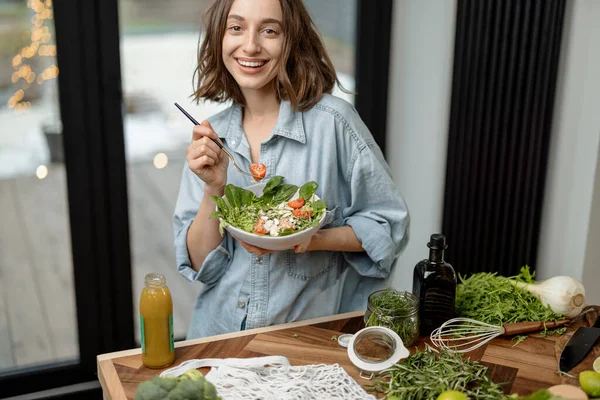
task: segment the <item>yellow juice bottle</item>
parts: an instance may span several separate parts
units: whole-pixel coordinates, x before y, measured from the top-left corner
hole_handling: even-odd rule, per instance
[[[143,364],[147,367],[152,368],[162,368],[168,366],[173,363],[175,357],[173,331],[173,305],[171,295],[166,283],[166,279],[164,275],[154,273],[146,274],[145,281],[145,285],[140,298],[140,325],[141,335],[142,357]]]

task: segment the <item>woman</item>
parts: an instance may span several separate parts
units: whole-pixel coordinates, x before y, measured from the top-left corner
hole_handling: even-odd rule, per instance
[[[230,107],[194,128],[192,142],[187,151],[188,164],[184,169],[174,217],[176,259],[180,273],[192,281],[199,280],[205,284],[197,300],[188,332],[189,339],[328,315],[365,308],[367,297],[390,273],[393,262],[407,244],[409,219],[405,203],[393,181],[380,149],[352,105],[330,94],[337,80],[334,69],[317,32],[301,0],[216,0],[206,13],[206,34],[198,55],[196,100],[233,101]],[[249,171],[250,163],[263,163],[267,169],[266,181],[274,175],[285,176],[285,181],[299,186],[308,181],[319,183],[317,193],[329,205],[328,221],[309,242],[281,252],[270,252],[235,240],[227,232],[222,238],[218,230],[219,221],[208,217],[215,208],[211,195],[222,196],[227,182],[243,188],[253,183],[229,165],[228,158],[210,138],[220,141],[235,157],[238,164]]]

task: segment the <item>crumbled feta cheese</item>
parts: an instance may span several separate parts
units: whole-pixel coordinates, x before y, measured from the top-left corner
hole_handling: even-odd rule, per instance
[[[294,229],[295,227],[290,221],[290,220],[286,218],[282,218],[280,221],[280,225],[279,226],[282,230],[285,229]]]

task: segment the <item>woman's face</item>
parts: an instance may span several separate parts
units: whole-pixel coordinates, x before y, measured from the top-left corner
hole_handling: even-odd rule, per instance
[[[284,36],[282,23],[283,17],[279,0],[235,0],[229,12],[225,32],[222,43],[222,52],[223,62],[240,87],[243,93],[248,93],[249,90],[259,90],[264,88],[276,77],[283,46]]]

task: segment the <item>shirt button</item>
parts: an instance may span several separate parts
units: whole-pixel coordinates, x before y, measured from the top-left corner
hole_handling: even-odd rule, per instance
[[[257,257],[257,260],[258,264],[262,264],[263,263],[262,256],[261,257]]]
[[[237,303],[238,308],[242,308],[241,309],[245,308],[245,302],[241,300],[237,302]]]

